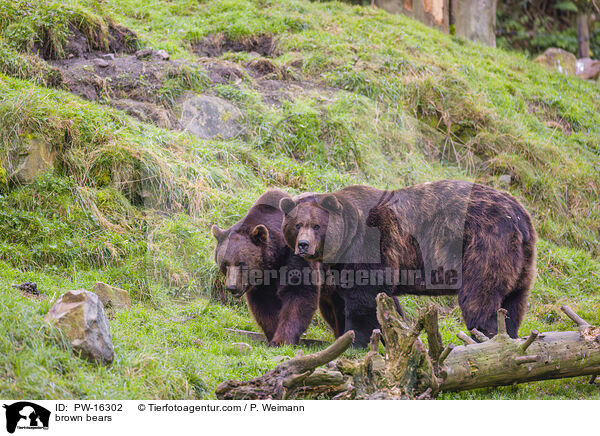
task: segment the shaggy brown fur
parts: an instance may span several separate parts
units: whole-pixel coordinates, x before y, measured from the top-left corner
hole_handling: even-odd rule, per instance
[[[212,232],[217,240],[217,246],[215,250],[215,261],[226,278],[226,289],[236,296],[245,296],[250,311],[271,345],[296,344],[301,336],[306,330],[316,310],[319,297],[319,285],[304,284],[281,286],[278,277],[273,277],[270,283],[251,286],[243,281],[242,267],[249,271],[263,271],[268,270],[279,271],[282,266],[287,266],[289,270],[306,268],[308,264],[289,249],[284,242],[281,230],[283,215],[277,206],[282,198],[289,198],[288,194],[279,190],[269,190],[258,199],[244,218],[228,229],[222,230],[213,225]]]
[[[526,309],[527,297],[535,276],[536,233],[528,213],[511,195],[484,186],[462,181],[445,180],[392,191],[383,191],[363,186],[352,186],[330,194],[304,194],[293,199],[283,198],[279,206],[286,215],[283,224],[284,240],[300,255],[312,262],[321,262],[328,271],[359,270],[375,271],[387,269],[412,272],[414,280],[404,280],[389,286],[378,284],[356,285],[347,290],[337,285],[332,292],[339,294],[345,301],[345,330],[355,329],[357,346],[366,345],[372,329],[377,327],[375,312],[375,295],[382,290],[392,295],[410,294],[425,295],[458,294],[459,303],[468,329],[476,328],[488,335],[496,334],[496,312],[501,306],[508,311],[507,329],[510,336],[516,337]]]

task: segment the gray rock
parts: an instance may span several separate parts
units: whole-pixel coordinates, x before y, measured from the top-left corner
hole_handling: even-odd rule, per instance
[[[600,60],[595,60],[588,58],[582,58],[577,60],[576,65],[576,74],[587,80],[594,80],[600,77]]]
[[[499,177],[499,186],[503,188],[507,188],[510,187],[512,178],[511,179],[511,175],[505,174]]]
[[[22,184],[31,184],[37,176],[52,169],[56,159],[56,153],[52,146],[43,139],[35,135],[21,135],[21,141],[17,146],[11,147],[7,147],[6,153],[0,154],[2,160],[1,165],[5,170],[7,179],[15,181]]]
[[[143,48],[145,49],[138,50],[135,54],[135,56],[139,59],[143,58],[148,57],[153,54],[153,49],[151,48]]]
[[[239,123],[242,113],[237,107],[225,100],[218,97],[206,95],[199,95],[187,92],[183,97],[181,101],[181,114],[180,123],[183,129],[203,139],[211,139],[216,138],[229,139],[236,136],[241,133],[242,129]]]
[[[170,55],[164,50],[159,50],[155,52],[154,51],[154,55],[158,57],[163,60],[168,60],[170,59]]]
[[[93,60],[94,65],[95,65],[101,68],[105,68],[109,66],[111,64],[106,60],[101,58],[97,58]]]
[[[72,349],[83,357],[93,362],[110,364],[114,358],[114,349],[107,319],[102,303],[97,295],[85,290],[71,290],[62,295],[54,304],[46,316],[45,321],[52,324],[61,329],[70,342]]]
[[[123,309],[127,309],[131,308],[131,301],[129,293],[125,290],[111,286],[101,282],[96,282],[93,291],[99,298],[105,308]]]

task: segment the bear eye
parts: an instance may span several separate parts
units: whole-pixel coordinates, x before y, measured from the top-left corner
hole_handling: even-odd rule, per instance
[[[298,223],[295,225],[295,229],[298,230],[300,229],[301,225],[302,224]]]
[[[316,231],[320,229],[320,226],[315,224],[313,227],[314,230]]]

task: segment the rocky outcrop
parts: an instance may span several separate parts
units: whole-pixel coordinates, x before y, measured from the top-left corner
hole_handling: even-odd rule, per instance
[[[93,291],[98,297],[104,306],[105,308],[122,309],[127,309],[131,308],[131,301],[129,293],[125,290],[111,286],[101,282],[96,282]]]
[[[112,362],[114,358],[114,349],[107,319],[103,305],[97,295],[85,290],[71,290],[62,295],[54,304],[46,316],[45,321],[54,325],[60,329],[68,339],[73,350],[82,357],[94,362],[107,364]]]

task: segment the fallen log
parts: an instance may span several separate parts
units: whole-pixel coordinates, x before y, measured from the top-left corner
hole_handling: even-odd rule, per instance
[[[506,334],[506,310],[498,310],[498,334],[490,339],[477,330],[470,332],[476,340],[464,334],[457,335],[466,345],[455,346],[449,343],[445,348],[438,330],[437,310],[432,306],[421,314],[414,325],[410,326],[398,316],[392,299],[383,293],[377,296],[377,315],[382,329],[373,333],[369,350],[362,359],[352,360],[343,357],[336,362],[332,362],[352,344],[353,332],[348,332],[326,349],[311,356],[297,356],[260,377],[244,382],[230,380],[217,387],[217,398],[240,399],[279,399],[313,397],[317,396],[336,399],[422,399],[433,398],[441,391],[459,391],[551,379],[592,375],[591,384],[600,372],[600,328],[592,326],[564,305],[561,310],[579,326],[577,331],[539,333],[534,330],[527,338],[513,339]],[[385,341],[385,357],[379,354],[380,337]],[[424,329],[427,334],[429,349],[419,337]],[[328,363],[324,369],[317,367]]]
[[[485,342],[455,347],[446,359],[440,369],[441,380],[440,391],[461,391],[484,387],[492,387],[543,380],[600,374],[600,328],[591,326],[583,321],[579,331],[551,332],[540,334],[534,331],[526,339],[512,339],[506,333],[504,319],[506,312],[501,309],[498,313],[498,334],[493,338]],[[562,307],[566,314],[571,309]]]

